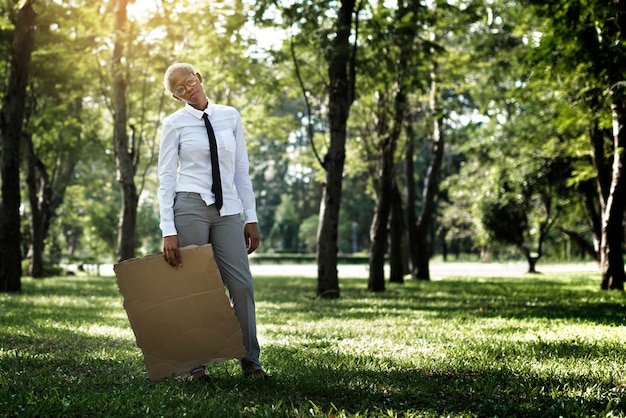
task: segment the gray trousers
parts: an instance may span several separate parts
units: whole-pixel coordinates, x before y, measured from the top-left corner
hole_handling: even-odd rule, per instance
[[[229,292],[236,316],[241,327],[243,336],[243,344],[248,352],[247,356],[240,360],[241,366],[244,373],[249,373],[261,368],[259,360],[260,349],[256,332],[255,304],[252,277],[250,271],[242,224],[240,215],[220,216],[214,205],[207,206],[198,193],[178,192],[176,196],[174,206],[175,223],[179,241],[179,246],[212,244],[215,259],[223,281]]]

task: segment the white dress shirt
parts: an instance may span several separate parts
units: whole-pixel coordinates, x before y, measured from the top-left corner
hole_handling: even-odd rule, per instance
[[[160,184],[158,192],[161,219],[160,226],[163,236],[178,235],[175,226],[173,209],[175,194],[179,192],[194,192],[199,194],[208,206],[215,203],[215,197],[211,191],[212,181],[208,134],[202,117],[203,113],[207,113],[216,136],[223,193],[223,206],[220,211],[220,215],[236,215],[243,210],[245,223],[257,222],[256,204],[249,173],[249,163],[240,114],[234,107],[214,104],[209,103],[204,111],[198,110],[187,104],[181,109],[170,115],[163,120],[158,166],[158,176]]]

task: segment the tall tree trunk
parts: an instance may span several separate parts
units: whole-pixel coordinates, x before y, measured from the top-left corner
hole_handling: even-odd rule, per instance
[[[606,231],[604,227],[607,213],[607,202],[609,198],[612,174],[611,167],[607,162],[606,157],[607,152],[606,137],[609,136],[606,130],[599,128],[599,121],[594,121],[591,126],[590,131],[590,138],[593,151],[593,164],[596,175],[596,201],[599,202],[599,220],[593,226],[594,240],[598,240],[593,244],[597,253],[596,257],[602,272],[609,270],[606,244],[607,240]],[[609,277],[602,274],[601,288],[608,288],[608,283]],[[597,97],[591,104],[591,108],[599,111],[601,104]],[[586,207],[593,208],[592,202],[586,200]]]
[[[370,230],[370,244],[368,290],[372,292],[381,292],[385,290],[384,266],[385,262],[385,252],[387,240],[387,219],[390,209],[388,192],[384,192],[379,199]],[[387,200],[386,204],[384,201],[385,197]]]
[[[626,276],[624,269],[624,232],[623,223],[626,206],[626,88],[624,85],[623,60],[620,65],[618,60],[618,64],[609,63],[607,70],[610,96],[613,127],[612,135],[613,143],[613,156],[610,187],[603,212],[602,233],[600,255],[601,259],[600,264],[602,277],[601,289],[609,289],[624,290],[624,283]],[[613,33],[621,45],[626,41],[626,0],[617,0],[613,2],[615,9],[615,18],[606,24],[609,33]],[[619,56],[624,54],[614,53]]]
[[[614,119],[613,146],[613,160],[611,184],[603,215],[601,247],[600,253],[601,257],[600,265],[602,277],[601,289],[611,289],[624,290],[624,282],[626,278],[624,267],[623,249],[624,237],[623,223],[626,199],[626,179],[624,175],[626,164],[626,93],[622,91],[613,92],[612,110]]]
[[[390,283],[404,283],[404,275],[408,273],[406,246],[406,237],[407,237],[405,225],[401,194],[396,181],[393,184],[391,204],[391,210],[389,232],[390,236],[389,251],[390,279]]]
[[[127,112],[126,95],[127,83],[122,60],[124,56],[124,46],[127,40],[125,30],[127,23],[127,12],[126,7],[129,0],[117,0],[115,8],[115,40],[111,66],[111,74],[113,91],[114,125],[114,141],[115,159],[123,202],[118,229],[118,262],[135,257],[135,251],[138,193],[135,182],[136,162],[136,150],[129,138],[127,127]]]
[[[398,0],[398,21],[405,21],[410,20],[411,24],[406,23],[395,28],[394,38],[398,49],[398,71],[393,78],[395,82],[395,97],[393,102],[391,130],[386,122],[387,117],[381,113],[377,127],[378,138],[385,138],[379,145],[380,165],[380,175],[377,207],[372,227],[369,276],[368,287],[370,291],[385,291],[384,278],[384,250],[387,243],[389,217],[394,199],[394,192],[398,190],[395,181],[395,164],[394,160],[396,148],[407,116],[408,101],[407,96],[413,85],[412,81],[414,76],[412,63],[415,59],[420,4],[418,0],[408,2]],[[402,245],[402,234],[397,234],[395,229],[392,237],[396,242],[391,242],[389,246],[392,264],[393,280],[402,282],[402,251],[397,249]],[[387,96],[387,92],[378,92],[382,101]],[[396,196],[396,207],[401,205]],[[382,113],[387,111],[384,105]],[[399,221],[395,216],[394,222]]]
[[[2,144],[0,160],[0,168],[2,183],[0,209],[0,252],[2,259],[0,266],[0,291],[7,292],[16,292],[21,290],[21,240],[19,207],[21,203],[20,190],[20,146],[24,121],[26,93],[31,56],[34,46],[34,29],[36,17],[33,6],[35,0],[26,0],[17,12],[11,55],[9,82],[0,117],[0,132],[2,136]]]
[[[376,211],[373,220],[370,232],[370,250],[369,271],[368,290],[376,292],[385,290],[384,264],[388,234],[388,225],[393,195],[395,171],[394,155],[401,132],[406,109],[406,96],[401,86],[394,99],[393,116],[393,123],[390,130],[386,121],[387,106],[383,106],[376,129],[380,137],[384,136],[379,145],[380,167],[380,174],[377,183],[378,195]],[[386,93],[380,92],[381,100],[385,101]]]
[[[568,234],[571,237],[578,243],[582,250],[590,255],[596,261],[600,262],[600,246],[602,231],[602,215],[599,209],[599,201],[597,191],[593,186],[593,182],[589,181],[581,184],[579,191],[580,194],[585,206],[592,231],[592,243],[584,243],[579,239],[575,238]]]
[[[338,298],[340,294],[337,266],[338,254],[338,234],[339,216],[342,192],[342,179],[345,160],[346,127],[351,105],[354,99],[354,85],[355,81],[354,64],[354,55],[351,49],[350,40],[353,15],[355,7],[355,0],[341,1],[336,24],[336,32],[332,47],[329,51],[328,63],[329,89],[328,115],[330,128],[330,142],[328,151],[323,162],[326,174],[321,205],[317,241],[317,262],[318,272],[317,295],[324,298]]]
[[[27,177],[28,195],[31,208],[32,226],[32,233],[30,253],[31,261],[29,269],[29,274],[35,278],[40,278],[44,276],[44,263],[43,259],[45,232],[49,223],[47,220],[47,210],[40,203],[47,205],[49,198],[49,189],[48,185],[49,181],[45,167],[41,161],[35,156],[32,135],[24,134],[27,166]],[[41,202],[38,196],[42,195]]]
[[[393,142],[389,136],[381,145],[380,157],[381,159],[381,172],[378,189],[379,189],[376,209],[370,230],[370,245],[368,291],[379,292],[385,290],[385,284],[384,269],[386,248],[388,233],[388,221],[391,208],[392,189],[391,188],[393,180],[394,170],[393,156],[395,147]]]
[[[434,116],[434,126],[431,150],[431,160],[425,180],[424,184],[423,201],[423,206],[416,225],[416,229],[415,244],[412,249],[414,252],[413,257],[418,261],[413,266],[412,275],[414,278],[422,280],[430,280],[429,265],[430,253],[429,238],[434,210],[434,201],[438,191],[440,172],[443,160],[445,140],[442,130],[442,118],[437,107],[436,66],[434,66],[433,72],[431,78],[432,82],[431,89],[431,111]]]
[[[416,190],[414,153],[415,151],[415,134],[413,117],[409,117],[406,121],[405,126],[405,133],[408,143],[405,158],[405,178],[407,190],[406,217],[408,236],[408,251],[411,268],[411,272],[418,266],[418,250],[415,248],[417,244],[417,227],[416,204],[416,199],[417,195]]]

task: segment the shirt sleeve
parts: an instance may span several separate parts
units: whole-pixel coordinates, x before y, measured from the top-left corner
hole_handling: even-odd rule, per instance
[[[238,195],[243,207],[244,221],[246,223],[258,222],[256,210],[256,201],[249,173],[249,162],[243,128],[241,118],[239,112],[235,110],[236,113],[234,131],[236,146],[234,181]]]
[[[171,235],[177,235],[174,219],[174,213],[173,209],[174,203],[177,176],[179,137],[177,130],[172,124],[165,121],[162,126],[162,130],[158,162],[158,175],[159,183],[158,196],[160,211],[160,226],[163,237]]]

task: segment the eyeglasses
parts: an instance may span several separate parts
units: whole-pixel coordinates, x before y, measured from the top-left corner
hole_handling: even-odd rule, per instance
[[[197,77],[195,75],[191,75],[184,81],[184,85],[180,85],[174,88],[174,93],[180,96],[185,94],[187,90],[187,87],[192,87],[196,85],[198,81]]]

